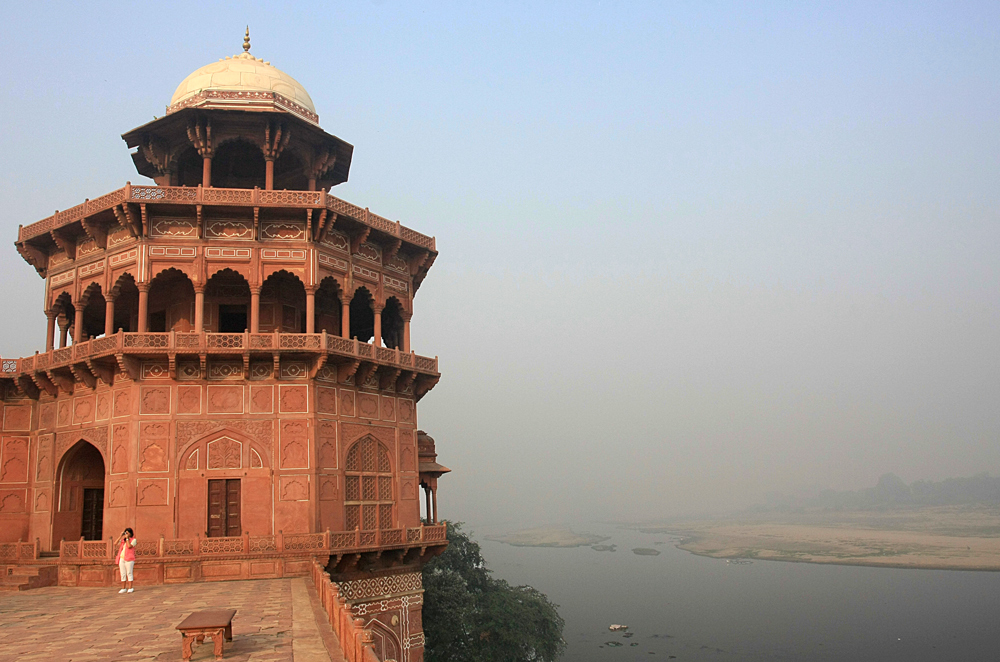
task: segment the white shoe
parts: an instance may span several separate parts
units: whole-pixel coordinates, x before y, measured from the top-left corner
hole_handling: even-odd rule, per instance
[[[133,588],[129,588],[128,590],[127,588],[127,593],[131,593],[135,590]]]
[[[123,589],[119,590],[119,594],[123,594],[126,593],[126,589],[125,588],[121,588]]]

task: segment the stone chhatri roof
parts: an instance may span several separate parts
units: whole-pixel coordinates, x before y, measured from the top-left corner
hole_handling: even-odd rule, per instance
[[[254,57],[249,51],[249,36],[248,31],[244,41],[244,52],[201,67],[186,77],[177,88],[172,97],[169,105],[171,109],[189,104],[183,103],[205,92],[239,92],[252,93],[261,92],[278,94],[315,115],[316,111],[311,97],[302,85],[289,75],[260,58]]]

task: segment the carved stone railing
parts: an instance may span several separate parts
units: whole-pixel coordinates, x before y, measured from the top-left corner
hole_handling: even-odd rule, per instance
[[[119,333],[24,358],[0,359],[0,375],[13,378],[22,373],[58,368],[87,360],[120,354],[139,355],[186,354],[238,354],[263,350],[293,352],[323,353],[372,361],[426,373],[438,374],[438,359],[375,346],[355,339],[347,339],[325,333],[313,334],[280,333],[262,334],[236,333],[184,333],[172,332],[140,333],[119,331]]]
[[[37,539],[32,542],[14,542],[0,543],[0,563],[6,562],[13,563],[23,562],[33,560],[39,558],[39,543]]]
[[[348,662],[379,662],[373,646],[374,636],[372,630],[364,628],[364,619],[354,614],[352,608],[340,594],[337,584],[333,582],[323,566],[314,561],[311,570],[312,578],[322,606],[328,620],[340,643],[344,659]]]
[[[205,204],[221,206],[290,207],[313,209],[327,209],[412,244],[434,251],[436,247],[435,239],[371,212],[321,191],[279,191],[255,189],[239,189],[190,187],[150,186],[132,185],[128,183],[125,187],[80,204],[34,223],[20,227],[18,241],[25,241],[48,233],[53,230],[105,211],[123,203],[137,203]]]
[[[312,555],[344,554],[445,542],[447,523],[435,525],[423,525],[419,527],[365,531],[357,530],[353,531],[291,534],[280,533],[271,536],[201,537],[190,539],[165,539],[140,541],[136,548],[136,559],[160,561],[174,559],[195,560],[199,558],[223,556]],[[117,552],[114,540],[87,541],[82,539],[71,541],[60,541],[59,562],[110,561]],[[0,562],[38,558],[38,540],[33,543],[0,543]]]

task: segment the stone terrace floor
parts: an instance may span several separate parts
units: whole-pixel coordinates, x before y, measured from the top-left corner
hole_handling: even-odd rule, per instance
[[[71,662],[102,660],[141,661],[181,660],[181,637],[175,627],[189,612],[211,608],[237,608],[233,623],[233,642],[226,642],[224,660],[272,662],[343,662],[336,636],[324,617],[311,581],[305,577],[271,580],[233,581],[171,585],[137,586],[134,594],[118,594],[119,584],[113,588],[48,587],[16,593],[0,593],[0,661],[57,660]],[[195,647],[192,660],[214,660],[212,642],[206,639],[205,644]]]

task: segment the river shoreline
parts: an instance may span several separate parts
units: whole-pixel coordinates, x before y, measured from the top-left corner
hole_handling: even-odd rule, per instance
[[[872,513],[861,512],[804,514],[795,518],[706,520],[628,527],[647,533],[681,537],[673,543],[677,548],[699,556],[723,559],[739,558],[821,564],[943,570],[1000,571],[1000,536],[995,533],[995,516],[980,509],[940,508]]]

